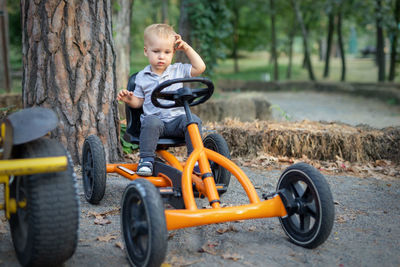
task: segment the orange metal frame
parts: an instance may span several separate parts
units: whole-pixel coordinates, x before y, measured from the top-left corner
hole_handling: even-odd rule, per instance
[[[272,217],[285,217],[287,213],[283,203],[278,193],[271,199],[261,201],[258,196],[254,186],[244,172],[233,162],[218,153],[204,147],[197,124],[189,124],[188,129],[194,150],[188,158],[185,164],[180,163],[172,154],[165,150],[157,150],[157,154],[173,167],[182,171],[182,193],[185,206],[186,209],[173,209],[165,210],[167,229],[170,230],[216,223],[239,220]],[[236,177],[248,196],[250,204],[233,207],[220,207],[219,196],[216,185],[214,181],[214,177],[207,177],[202,179],[196,175],[192,174],[195,163],[198,162],[202,174],[207,173],[212,173],[209,162],[209,159],[231,172]],[[117,173],[131,180],[139,178],[145,178],[134,174],[137,168],[137,164],[107,164],[107,173]],[[192,184],[194,184],[199,193],[207,197],[212,206],[212,209],[198,209],[195,201]],[[164,175],[160,175],[160,177],[144,177],[157,187],[172,187],[173,185],[170,179]]]

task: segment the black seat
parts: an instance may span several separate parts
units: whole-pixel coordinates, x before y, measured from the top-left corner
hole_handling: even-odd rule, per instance
[[[125,141],[138,144],[139,140],[141,125],[140,117],[143,113],[143,109],[141,108],[136,109],[129,106],[129,105],[125,104],[125,108],[127,125],[127,129],[123,137]],[[161,136],[157,144],[157,149],[165,149],[169,147],[178,146],[182,146],[186,144],[184,138],[177,138],[175,137]],[[127,90],[133,92],[136,86],[135,81],[137,73],[134,73],[129,79],[127,87]]]

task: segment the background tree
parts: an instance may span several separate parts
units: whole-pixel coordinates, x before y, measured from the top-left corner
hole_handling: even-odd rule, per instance
[[[216,67],[218,59],[225,58],[225,45],[223,40],[231,34],[231,26],[229,22],[229,12],[225,0],[216,0],[211,2],[206,0],[187,0],[185,8],[187,8],[190,27],[190,35],[191,45],[199,52],[207,66],[206,74],[213,75],[214,68]]]
[[[394,2],[392,6],[393,14],[393,22],[391,25],[390,30],[391,36],[390,40],[391,42],[390,57],[389,78],[388,76],[389,81],[393,81],[395,77],[396,73],[396,61],[398,53],[397,54],[398,40],[400,28],[400,0],[395,0],[392,2]]]
[[[9,30],[8,23],[8,14],[6,6],[6,0],[0,0],[0,60],[0,88],[5,89],[6,93],[11,91],[11,78],[10,71],[9,50],[9,39],[8,28]]]
[[[330,60],[332,45],[334,29],[334,22],[335,18],[333,0],[328,0],[327,3],[326,12],[328,16],[328,23],[327,34],[326,45],[325,60],[325,64],[323,77],[325,78],[329,77]]]
[[[383,15],[382,0],[376,0],[376,4],[375,8],[376,14],[376,60],[378,67],[378,81],[384,81],[385,79],[385,60],[384,43],[383,22]]]
[[[279,80],[279,68],[278,63],[277,44],[276,36],[275,19],[276,10],[275,7],[275,2],[274,0],[270,0],[270,9],[271,29],[271,57],[273,61],[273,78],[275,81]]]
[[[59,116],[59,127],[51,134],[68,148],[75,162],[79,161],[81,148],[84,138],[91,134],[97,134],[104,143],[107,160],[116,161],[120,159],[122,151],[119,141],[119,122],[116,98],[115,51],[113,46],[111,22],[111,0],[87,1],[68,1],[48,0],[44,1],[22,0],[21,4],[23,32],[23,85],[22,90],[24,107],[39,106],[52,108]]]
[[[309,76],[309,79],[313,81],[315,80],[315,78],[311,61],[309,45],[308,35],[304,22],[301,10],[300,9],[298,1],[294,0],[291,0],[294,11],[296,15],[296,17],[301,29],[303,39],[304,51],[304,56]]]
[[[112,0],[112,19],[113,35],[115,47],[116,57],[116,75],[117,89],[119,90],[127,87],[128,80],[130,73],[130,48],[131,46],[130,29],[132,13],[133,0]]]

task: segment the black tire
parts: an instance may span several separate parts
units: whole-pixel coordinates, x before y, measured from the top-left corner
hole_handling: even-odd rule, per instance
[[[83,187],[86,199],[89,203],[94,204],[98,204],[103,198],[105,193],[106,185],[106,163],[104,149],[102,143],[99,138],[95,135],[91,135],[85,139],[82,152],[82,173]]]
[[[283,229],[291,241],[296,244],[308,248],[315,248],[324,242],[329,236],[333,226],[334,216],[334,205],[331,191],[327,182],[323,175],[315,168],[305,163],[297,163],[287,168],[281,176],[278,182],[277,191],[284,190],[295,203],[294,208],[288,210],[288,216],[280,219],[281,224]]]
[[[145,179],[137,179],[129,184],[126,188],[122,197],[121,220],[121,226],[127,254],[129,261],[132,266],[160,266],[165,258],[167,247],[167,239],[168,235],[166,225],[163,203],[160,195],[155,186]]]
[[[205,147],[218,153],[229,159],[230,159],[230,153],[229,148],[225,140],[220,134],[216,133],[213,133],[208,135],[203,139],[203,143]],[[221,184],[225,185],[226,188],[228,188],[230,182],[231,174],[228,170],[222,167],[216,163],[211,161],[210,160],[210,164],[214,177],[216,185],[217,184]]]
[[[34,141],[13,147],[13,158],[30,158],[60,156],[68,156],[68,165],[67,170],[62,172],[38,174],[14,177],[10,185],[10,194],[11,198],[15,198],[17,202],[26,200],[27,205],[23,208],[18,207],[17,212],[10,217],[10,226],[12,238],[17,257],[22,266],[49,266],[60,265],[72,256],[76,249],[78,238],[79,216],[79,203],[77,189],[76,176],[73,170],[73,165],[69,154],[62,145],[55,140],[48,139],[43,137]]]

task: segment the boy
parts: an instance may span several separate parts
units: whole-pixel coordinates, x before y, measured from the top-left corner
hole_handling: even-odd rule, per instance
[[[134,92],[123,90],[119,92],[117,99],[122,101],[134,108],[140,108],[142,105],[144,112],[141,117],[140,150],[140,159],[136,174],[143,176],[151,176],[153,172],[153,165],[157,143],[160,136],[174,136],[176,137],[185,136],[187,147],[189,155],[193,149],[186,127],[187,125],[187,119],[183,107],[167,109],[161,109],[154,106],[151,102],[151,95],[156,86],[167,80],[179,78],[184,78],[198,76],[203,73],[206,67],[204,62],[194,49],[181,39],[181,36],[175,32],[171,26],[164,24],[154,24],[147,27],[144,32],[144,54],[148,59],[150,64],[137,74],[135,82],[136,86]],[[177,63],[170,65],[176,50],[180,50],[184,51],[191,64]],[[166,91],[174,91],[182,87],[182,84],[175,84],[163,90]],[[193,114],[193,118],[201,130],[201,120]]]

